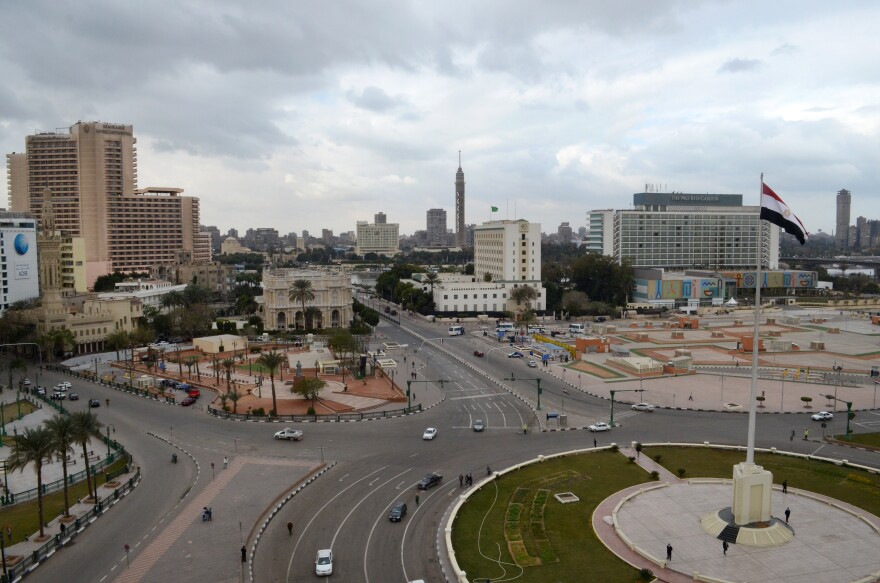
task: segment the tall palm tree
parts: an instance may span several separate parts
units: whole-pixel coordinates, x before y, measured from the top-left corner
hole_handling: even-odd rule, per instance
[[[440,278],[438,274],[434,272],[430,272],[425,276],[425,280],[430,286],[430,290],[433,298],[434,288],[435,284],[439,281]]]
[[[8,471],[23,470],[28,464],[33,464],[37,477],[38,512],[41,538],[45,536],[44,529],[43,489],[42,474],[43,464],[51,462],[52,454],[56,451],[51,432],[42,426],[34,428],[25,428],[23,433],[17,437],[13,444],[11,455],[7,458],[6,465]]]
[[[90,411],[79,411],[71,414],[74,430],[73,440],[82,446],[83,458],[85,463],[87,483],[89,494],[92,498],[96,498],[96,484],[93,484],[90,473],[90,467],[88,459],[88,452],[87,448],[89,440],[100,431],[102,424],[98,421],[97,416]]]
[[[231,381],[232,373],[235,367],[235,362],[234,358],[226,358],[219,363],[225,371],[226,377],[227,392],[231,391],[230,390],[230,385]]]
[[[289,293],[289,299],[292,301],[301,303],[303,312],[303,324],[305,328],[305,321],[306,303],[314,300],[316,296],[312,288],[312,282],[305,279],[298,279],[293,282],[293,286]]]
[[[257,361],[260,364],[268,370],[270,378],[273,406],[273,414],[277,414],[277,409],[276,394],[274,382],[274,376],[276,371],[285,359],[285,355],[274,350],[270,351],[272,352],[262,354]]]
[[[54,448],[54,453],[61,457],[62,464],[64,491],[64,516],[69,517],[68,476],[68,454],[73,450],[72,446],[75,442],[74,437],[74,423],[71,417],[67,415],[56,415],[43,423],[51,435]]]
[[[307,329],[317,329],[316,322],[320,322],[322,314],[320,309],[314,306],[310,306],[305,309],[304,316],[307,323]]]

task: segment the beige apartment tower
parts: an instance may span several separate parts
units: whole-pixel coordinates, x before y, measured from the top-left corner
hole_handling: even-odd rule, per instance
[[[67,133],[43,132],[26,136],[26,152],[7,155],[9,209],[32,212],[39,221],[44,204],[43,190],[48,187],[52,192],[56,228],[67,236],[84,239],[85,248],[86,278],[90,287],[98,276],[116,271],[147,271],[152,264],[170,261],[179,250],[191,251],[194,258],[210,257],[210,248],[202,249],[204,238],[200,236],[198,199],[181,196],[182,190],[170,188],[137,189],[137,162],[136,143],[132,126],[97,122],[76,122]]]

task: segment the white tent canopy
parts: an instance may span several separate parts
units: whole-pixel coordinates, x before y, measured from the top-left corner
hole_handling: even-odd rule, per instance
[[[725,305],[731,306],[735,306],[739,304],[738,303],[735,299],[731,297],[726,303]]]

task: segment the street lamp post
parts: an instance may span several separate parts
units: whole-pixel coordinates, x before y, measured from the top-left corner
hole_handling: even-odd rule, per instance
[[[107,433],[107,457],[109,458],[111,454],[110,443],[110,431],[112,427],[114,434],[115,432],[115,426],[109,423],[106,427]]]
[[[542,379],[538,378],[528,379],[530,378],[522,379],[516,379],[512,372],[510,377],[501,380],[507,380],[513,382],[517,380],[530,381],[536,382],[537,390],[537,402],[536,411],[540,411],[542,409],[541,404],[541,394],[542,396],[541,381]]]
[[[836,402],[839,401],[845,404],[847,408],[846,414],[847,416],[845,439],[850,440],[852,433],[850,423],[850,419],[855,416],[852,412],[852,402],[843,400],[829,394],[824,396],[830,400],[834,398],[835,404],[835,411],[836,409]]]
[[[781,393],[780,412],[784,413],[784,392],[785,378],[787,370],[788,369],[784,369],[782,375]]]

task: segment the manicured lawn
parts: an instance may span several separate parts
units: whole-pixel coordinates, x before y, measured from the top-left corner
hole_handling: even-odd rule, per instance
[[[7,526],[12,528],[12,544],[20,542],[24,539],[25,535],[30,536],[37,532],[39,528],[39,521],[37,499],[17,504],[0,509],[0,528],[2,528],[4,539]],[[64,494],[63,489],[43,496],[44,519],[47,523],[64,512]],[[85,498],[88,494],[88,489],[85,480],[73,485],[68,488],[68,497],[71,505],[75,504],[78,498]],[[98,495],[102,499],[108,495],[109,490],[101,488],[104,483],[103,472],[98,475]],[[111,473],[126,465],[126,459],[119,459],[106,470]],[[24,468],[24,472],[33,472],[32,467]]]
[[[880,476],[850,467],[843,467],[829,463],[760,452],[755,454],[755,463],[772,472],[774,483],[779,484],[786,479],[789,487],[807,490],[832,497],[862,508],[876,515],[880,515]],[[662,456],[660,463],[676,475],[680,467],[686,470],[685,477],[714,477],[731,478],[733,465],[745,460],[745,452],[740,452],[696,447],[686,448],[660,447],[645,447],[641,455]]]
[[[11,403],[2,404],[2,419],[8,422],[10,422],[18,419],[19,411],[19,407],[18,403],[20,402],[20,410],[22,417],[36,410],[33,404],[28,401],[21,400],[19,401],[14,401]]]
[[[609,495],[628,486],[649,481],[646,473],[619,453],[604,451],[573,456],[535,464],[488,484],[470,498],[460,511],[453,528],[453,544],[460,567],[468,573],[468,579],[502,577],[515,578],[518,583],[537,583],[575,581],[636,581],[638,571],[620,560],[599,542],[591,528],[591,516],[596,506]],[[562,505],[551,496],[561,492],[572,492],[580,498],[579,502]],[[513,549],[521,565],[540,563],[523,567],[523,573],[513,562],[509,549]],[[500,559],[508,564],[501,566],[481,555]]]
[[[849,443],[866,445],[880,448],[880,432],[875,433],[855,434],[851,434]],[[845,442],[845,437],[842,435],[836,435],[835,438]]]

